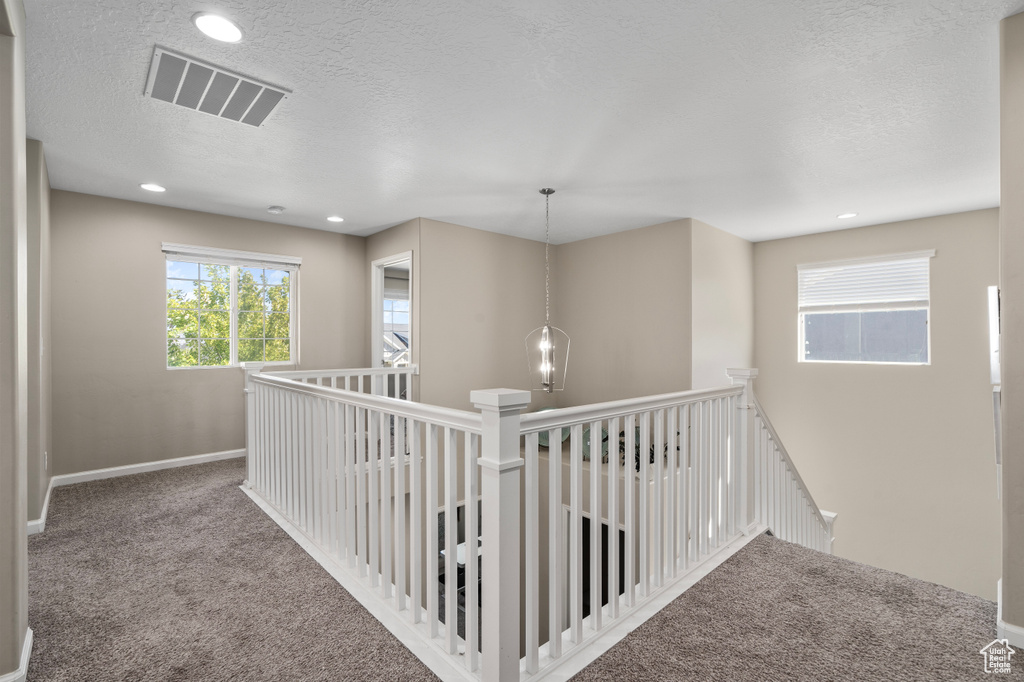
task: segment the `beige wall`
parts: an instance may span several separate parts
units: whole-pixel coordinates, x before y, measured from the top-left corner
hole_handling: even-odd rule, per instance
[[[4,0],[0,5],[0,677],[17,670],[28,625],[27,584],[27,407],[28,357],[27,338],[27,227],[24,73],[24,9],[20,0]]]
[[[998,210],[987,210],[759,243],[754,245],[755,325],[755,365],[761,371],[754,387],[819,506],[838,513],[835,550],[841,556],[993,599],[999,571],[999,504],[996,498],[988,356],[986,287],[997,282],[998,252]],[[931,266],[931,306],[930,321],[932,365],[921,366],[797,363],[796,264],[935,248]]]
[[[1014,645],[1024,646],[1024,292],[1024,197],[1021,193],[1024,177],[1024,125],[1020,115],[1024,102],[1024,14],[1018,14],[1003,21],[1001,25],[1001,187],[1000,230],[1001,354],[1003,424],[1002,506],[1002,575],[1001,616],[1004,622],[1018,628],[1012,636]]]
[[[29,353],[27,469],[28,473],[28,519],[37,519],[41,517],[43,503],[50,479],[48,453],[51,449],[50,406],[50,359],[49,336],[50,287],[49,248],[50,238],[49,215],[50,188],[42,144],[38,141],[27,140],[27,163],[28,301],[28,347],[39,351]]]
[[[530,389],[524,340],[528,333],[544,323],[544,244],[539,242],[487,232],[427,219],[420,219],[420,257],[413,265],[419,271],[413,295],[419,299],[419,333],[420,397],[423,402],[461,409],[473,409],[468,394],[475,389],[500,388]],[[534,391],[531,410],[551,403],[547,395]]]
[[[752,243],[696,220],[691,220],[692,276],[691,328],[692,348],[692,389],[721,387],[730,383],[725,373],[725,368],[745,368],[753,366],[753,247]]]
[[[690,246],[691,220],[685,219],[557,246],[555,261],[552,322],[570,335],[571,347],[565,391],[558,398],[558,406],[569,406],[690,389],[691,377],[691,299]]]
[[[304,229],[54,190],[51,205],[52,238],[53,372],[57,379],[53,399],[53,469],[58,474],[243,448],[242,372],[239,368],[166,369],[165,262],[160,243],[168,242],[299,256],[303,259],[299,277],[299,339],[301,367],[313,368],[353,367],[367,362],[365,240],[324,231]]]

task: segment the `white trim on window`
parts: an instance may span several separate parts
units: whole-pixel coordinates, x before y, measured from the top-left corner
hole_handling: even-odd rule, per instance
[[[409,261],[409,272],[410,330],[413,330],[413,297],[418,294],[413,291],[414,273],[414,252],[410,250],[374,260],[370,265],[371,291],[371,329],[370,334],[371,362],[373,367],[380,367],[383,363],[383,349],[380,341],[383,334],[383,325],[384,273],[386,266]],[[417,340],[413,337],[412,344],[416,344]]]
[[[850,364],[931,364],[930,305],[930,259],[936,255],[934,250],[921,251],[797,265],[798,361]],[[883,361],[868,359],[810,359],[806,336],[806,324],[811,315],[825,313],[872,313],[916,310],[925,312],[925,362],[915,362],[908,360]]]
[[[166,243],[162,243],[162,251],[169,256],[182,256],[181,260],[188,260],[194,262],[215,262],[219,264],[271,267],[289,266],[296,267],[300,266],[302,261],[301,257],[242,251],[240,250]]]
[[[811,263],[797,264],[797,270],[827,268],[861,264],[899,260],[906,260],[928,258],[936,257],[936,250],[923,250],[919,251],[880,255]]]
[[[229,278],[230,352],[229,365],[166,366],[170,370],[191,370],[214,369],[240,366],[238,358],[238,269],[245,267],[284,270],[289,272],[289,360],[264,362],[269,366],[299,366],[299,316],[298,294],[301,257],[188,245],[161,243],[165,261],[178,261],[227,266],[230,270]],[[165,320],[168,313],[165,295]],[[201,343],[201,339],[197,337],[197,342]]]

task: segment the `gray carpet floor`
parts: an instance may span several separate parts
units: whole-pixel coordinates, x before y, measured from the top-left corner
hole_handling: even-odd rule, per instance
[[[437,678],[238,489],[244,472],[242,460],[228,461],[56,488],[52,493],[45,534],[30,537],[30,624],[35,634],[28,681],[97,681],[428,680]],[[581,682],[596,680],[952,680],[987,679],[1024,680],[1024,651],[1013,657],[1012,675],[985,676],[979,650],[994,638],[995,604],[970,595],[760,537],[573,678]]]
[[[69,681],[79,682],[144,681],[428,680],[437,678],[237,488],[245,473],[240,459],[56,488],[52,492],[45,533],[29,540],[30,622],[35,637],[28,675],[30,682]]]
[[[995,638],[996,606],[993,602],[933,584],[817,552],[767,536],[760,536],[573,678],[573,682],[640,680],[709,680],[736,681],[799,680],[903,681],[1024,680],[1024,651],[1011,657],[1012,674],[986,675],[980,650]]]

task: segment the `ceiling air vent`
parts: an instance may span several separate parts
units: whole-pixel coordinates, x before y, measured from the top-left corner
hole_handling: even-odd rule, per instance
[[[156,46],[149,72],[145,94],[150,97],[223,118],[259,127],[291,91],[265,83],[179,53]]]

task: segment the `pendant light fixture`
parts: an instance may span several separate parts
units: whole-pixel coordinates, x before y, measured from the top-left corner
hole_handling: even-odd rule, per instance
[[[545,197],[545,325],[536,329],[526,337],[526,349],[533,390],[542,390],[549,393],[564,390],[570,339],[565,332],[550,323],[550,196],[556,190],[549,188],[539,190]]]

